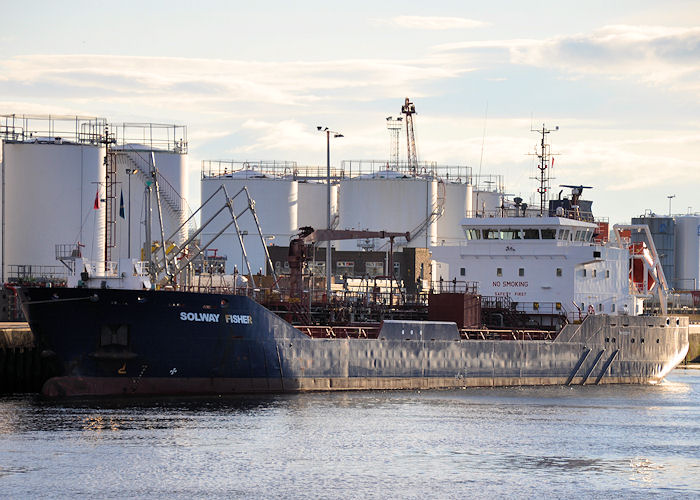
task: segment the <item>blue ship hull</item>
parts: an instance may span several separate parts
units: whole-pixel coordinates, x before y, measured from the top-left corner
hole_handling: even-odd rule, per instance
[[[22,290],[23,309],[42,355],[53,360],[56,376],[48,380],[41,391],[46,395],[215,394],[328,390],[413,389],[488,386],[624,383],[657,383],[683,358],[688,348],[688,318],[664,317],[590,316],[579,325],[568,325],[552,340],[469,340],[460,335],[455,323],[418,321],[384,321],[377,338],[312,338],[246,296],[166,291],[147,291],[104,289],[31,288]]]

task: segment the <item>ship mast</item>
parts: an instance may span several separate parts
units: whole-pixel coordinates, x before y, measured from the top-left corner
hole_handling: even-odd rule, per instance
[[[116,155],[111,146],[116,143],[116,138],[109,132],[109,128],[105,125],[104,134],[101,138],[101,142],[105,145],[105,155],[104,159],[105,173],[105,235],[104,258],[105,263],[111,262],[111,251],[116,245],[115,241],[116,225],[116,186],[117,182],[116,161]]]
[[[535,154],[538,158],[539,162],[538,166],[539,174],[535,179],[539,181],[540,185],[537,190],[540,196],[540,216],[544,216],[545,212],[545,208],[548,198],[548,194],[550,187],[550,180],[552,179],[549,174],[550,164],[550,159],[552,155],[550,151],[550,146],[546,141],[546,136],[553,131],[559,131],[559,125],[552,130],[546,128],[543,124],[541,129],[531,129],[532,132],[536,132],[541,135],[540,147],[539,152],[536,150]]]

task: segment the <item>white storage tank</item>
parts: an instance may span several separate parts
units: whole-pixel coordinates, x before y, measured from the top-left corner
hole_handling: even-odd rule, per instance
[[[62,266],[56,259],[55,245],[60,244],[80,244],[83,256],[88,259],[99,260],[104,258],[105,220],[103,203],[99,201],[99,209],[93,208],[98,190],[100,200],[105,196],[103,159],[105,152],[103,147],[70,143],[57,139],[53,141],[17,142],[6,142],[4,146],[3,239],[3,277],[8,280],[9,266]]]
[[[679,288],[690,290],[698,290],[700,287],[700,216],[690,215],[676,218],[676,281]]]
[[[499,212],[502,202],[502,195],[497,191],[478,190],[474,189],[472,196],[472,208],[474,216],[479,217],[483,217],[496,216]]]
[[[350,229],[399,232],[413,231],[426,222],[431,212],[438,202],[438,181],[432,177],[420,178],[407,177],[397,172],[390,172],[393,176],[380,176],[375,175],[341,180],[338,197],[339,211],[339,229]],[[414,247],[425,247],[433,244],[437,238],[437,223],[431,223],[408,245]],[[357,241],[340,241],[336,247],[340,250],[357,250]]]
[[[112,254],[121,258],[140,258],[145,236],[145,203],[146,183],[150,178],[151,151],[146,150],[144,145],[133,144],[115,148],[117,161],[117,207],[119,207],[122,195],[124,203],[124,217],[117,217],[117,235],[118,247]],[[168,238],[189,216],[187,205],[184,201],[188,195],[187,180],[186,154],[168,151],[153,151],[156,167],[160,175],[161,204],[165,237]],[[157,203],[154,189],[152,189],[152,236],[154,240],[160,240],[160,229],[157,214]],[[181,229],[172,240],[179,244],[187,238],[187,227]],[[131,242],[131,251],[127,250],[129,239]],[[131,226],[130,239],[129,236],[129,221]]]
[[[437,222],[437,245],[453,245],[457,244],[465,239],[464,232],[461,225],[461,221],[467,214],[467,204],[471,199],[471,185],[459,183],[445,183],[445,199],[444,212]]]
[[[201,198],[203,203],[223,184],[232,198],[242,188],[246,186],[251,197],[255,202],[255,208],[267,245],[287,246],[292,236],[297,235],[298,182],[294,180],[265,177],[256,172],[244,170],[223,176],[205,177],[201,183]],[[250,213],[246,212],[239,220],[239,226],[244,235],[244,243],[254,274],[262,267],[264,274],[266,267],[265,256],[255,224]],[[234,265],[242,272],[247,272],[233,225],[209,247],[217,250],[217,254],[227,256],[226,273],[233,273]],[[206,243],[231,220],[229,212],[224,210],[202,233],[202,244]],[[223,196],[219,195],[202,210],[201,220],[203,225],[220,207]],[[246,207],[245,198],[242,193],[235,201],[235,210],[238,215]]]
[[[298,204],[297,227],[310,226],[316,229],[325,229],[327,224],[327,185],[323,183],[307,181],[298,181]],[[338,207],[338,184],[331,184],[331,224],[337,219]]]

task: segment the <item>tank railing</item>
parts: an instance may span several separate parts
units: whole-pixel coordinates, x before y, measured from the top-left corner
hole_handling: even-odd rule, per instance
[[[326,165],[310,166],[300,166],[294,161],[247,161],[225,160],[203,160],[201,167],[201,179],[225,177],[248,178],[267,177],[297,180],[325,180],[328,174]],[[340,168],[331,166],[331,179],[335,181],[367,175],[373,175],[381,177],[384,172],[391,171],[406,177],[440,177],[446,182],[463,183],[472,182],[472,168],[467,166],[459,166],[439,165],[434,162],[420,162],[415,174],[406,163],[400,163],[398,167],[382,160],[343,160]]]
[[[472,168],[468,166],[462,166],[440,165],[436,162],[423,161],[418,163],[417,167],[415,168],[407,162],[399,162],[398,165],[385,160],[345,160],[341,162],[342,168],[348,178],[353,178],[363,175],[383,177],[384,172],[394,172],[405,177],[422,177],[429,176],[442,178],[445,182],[464,183],[468,183],[472,182]]]
[[[107,123],[105,118],[61,115],[0,115],[0,137],[6,141],[23,142],[34,142],[59,144],[64,142],[95,145],[102,141]]]
[[[322,181],[327,178],[327,166],[297,166],[296,162],[286,161],[246,161],[224,160],[203,160],[201,168],[201,178],[232,178],[243,179],[268,178],[292,180],[315,180]],[[336,182],[345,176],[343,170],[331,166],[331,179]]]
[[[152,151],[166,151],[174,153],[186,154],[188,150],[187,133],[187,127],[182,125],[151,123],[123,123],[110,125],[114,131],[116,140],[116,145],[120,147],[127,146],[132,146],[131,150]]]
[[[473,188],[475,191],[503,193],[505,189],[503,175],[499,174],[474,174],[472,177]]]

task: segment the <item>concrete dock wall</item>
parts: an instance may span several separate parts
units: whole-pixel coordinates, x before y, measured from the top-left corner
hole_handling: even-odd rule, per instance
[[[689,350],[684,362],[687,363],[700,363],[700,324],[691,324],[689,327]]]
[[[34,336],[26,323],[0,323],[0,394],[39,392],[44,382],[49,376],[48,365],[34,346]]]

